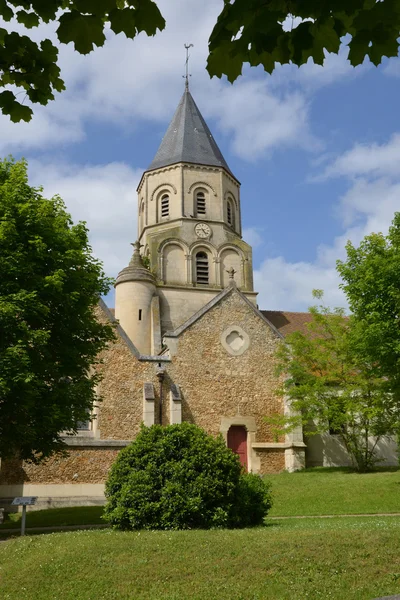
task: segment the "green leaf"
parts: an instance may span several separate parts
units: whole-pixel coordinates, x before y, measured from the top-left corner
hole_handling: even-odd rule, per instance
[[[74,7],[78,12],[83,13],[88,13],[98,15],[105,15],[117,7],[117,0],[73,0]]]
[[[313,47],[317,46],[321,48],[325,48],[328,52],[335,53],[339,52],[340,43],[340,39],[337,33],[334,28],[335,22],[333,19],[329,19],[329,22],[319,24],[313,27],[311,32],[314,37],[315,42]]]
[[[369,48],[369,36],[365,32],[361,32],[353,36],[353,37],[349,44],[349,52],[348,59],[351,65],[356,66],[363,63],[364,59],[368,52]]]
[[[216,50],[210,52],[207,63],[207,70],[211,77],[216,76],[220,78],[225,74],[229,82],[233,83],[242,72],[242,68],[243,60],[241,54],[232,55],[232,43],[227,42]]]
[[[60,25],[57,30],[57,34],[60,42],[67,44],[70,42],[74,43],[75,50],[82,54],[88,54],[94,49],[94,45],[101,47],[105,43],[104,26],[104,22],[100,17],[91,15],[82,15],[76,11],[63,13],[59,20]]]
[[[39,19],[37,15],[33,12],[27,12],[23,10],[17,12],[17,18],[18,22],[22,24],[26,27],[28,28],[37,27],[39,24]]]
[[[144,31],[147,35],[152,36],[156,34],[158,28],[161,32],[165,27],[165,20],[157,6],[152,0],[140,0],[137,5],[136,25],[139,31]]]
[[[0,15],[5,21],[9,21],[14,17],[14,13],[12,9],[9,7],[8,2],[5,1],[7,0],[0,0]]]
[[[17,102],[14,94],[11,91],[7,90],[0,93],[0,108],[3,114],[9,115],[12,121],[16,123],[22,120],[27,122],[31,120],[32,116],[32,109]]]
[[[127,38],[134,38],[138,32],[136,24],[136,13],[135,9],[131,8],[125,8],[121,10],[116,9],[111,12],[109,16],[110,20],[110,25],[112,30],[116,34],[123,32]]]

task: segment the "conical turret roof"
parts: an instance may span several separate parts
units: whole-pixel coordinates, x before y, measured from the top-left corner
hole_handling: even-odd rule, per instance
[[[148,170],[157,169],[180,162],[184,162],[203,165],[221,167],[231,172],[221,152],[195,102],[189,90],[187,88],[182,97],[168,129]]]
[[[138,241],[133,244],[134,250],[133,255],[128,266],[123,269],[119,273],[115,282],[115,286],[122,282],[131,281],[146,281],[155,284],[155,279],[152,273],[144,266],[140,252],[141,245]]]

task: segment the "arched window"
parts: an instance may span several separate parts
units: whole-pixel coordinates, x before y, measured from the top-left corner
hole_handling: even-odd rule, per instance
[[[232,201],[228,199],[227,202],[227,221],[229,225],[233,228],[235,227],[235,216],[234,209]]]
[[[205,193],[202,191],[197,191],[196,194],[196,206],[195,213],[196,211],[196,216],[201,215],[205,215],[206,213],[206,200]]]
[[[208,255],[203,251],[201,251],[196,254],[196,283],[203,284],[209,284],[209,270]]]
[[[164,218],[169,216],[169,196],[168,194],[164,194],[161,198],[161,217]]]

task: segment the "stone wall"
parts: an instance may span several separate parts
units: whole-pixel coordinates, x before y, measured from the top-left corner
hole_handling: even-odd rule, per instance
[[[196,423],[214,435],[220,432],[221,417],[233,417],[239,414],[247,417],[251,416],[256,419],[256,442],[276,442],[269,427],[264,421],[264,416],[283,411],[283,401],[275,392],[278,382],[274,372],[275,367],[274,354],[280,339],[276,333],[263,321],[238,293],[234,292],[214,307],[179,336],[177,352],[167,370],[170,379],[180,386],[183,398],[182,405],[182,414],[183,420]],[[225,330],[235,324],[246,332],[250,339],[249,348],[239,356],[231,356],[221,343],[221,337]]]
[[[169,424],[169,394],[172,382],[179,386],[182,394],[182,419],[200,426],[214,436],[220,433],[222,419],[245,419],[254,418],[256,426],[250,443],[283,441],[274,439],[271,430],[264,421],[264,416],[283,411],[283,400],[275,393],[278,383],[274,371],[274,353],[281,339],[240,295],[234,290],[181,333],[177,340],[177,350],[171,361],[164,363],[165,375],[163,386],[163,424]],[[118,452],[117,448],[107,448],[106,440],[132,440],[138,434],[143,417],[143,383],[153,383],[155,394],[155,414],[157,423],[160,389],[157,374],[158,362],[139,360],[123,337],[120,337],[101,354],[102,363],[98,368],[103,379],[98,388],[102,401],[99,405],[97,421],[96,444],[104,440],[105,447],[88,448],[82,447],[68,448],[68,456],[52,458],[42,465],[3,462],[0,478],[0,484],[99,484],[105,481],[108,471]],[[253,450],[249,447],[253,457],[252,464],[257,465],[261,473],[276,472],[285,469],[284,450],[269,448]],[[241,355],[231,355],[221,341],[225,332],[233,326],[238,327],[247,334],[249,341],[248,347]]]
[[[18,461],[2,461],[0,473],[0,486],[5,484],[12,485],[26,483],[45,484],[74,483],[78,484],[87,483],[104,483],[110,467],[115,460],[119,450],[102,448],[91,449],[76,448],[68,450],[67,456],[53,456],[45,462],[39,465]]]
[[[279,473],[285,469],[285,453],[284,449],[280,450],[266,449],[268,450],[257,450],[257,456],[260,461],[260,473]]]

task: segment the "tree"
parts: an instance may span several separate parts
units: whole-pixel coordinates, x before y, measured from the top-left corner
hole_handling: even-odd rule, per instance
[[[93,258],[88,241],[88,232],[84,223],[73,224],[60,197],[49,200],[42,197],[41,190],[28,186],[26,161],[0,160],[0,458],[17,457],[37,462],[64,447],[61,437],[62,430],[76,431],[78,422],[86,420],[96,398],[95,389],[98,378],[91,368],[96,362],[98,354],[113,337],[113,327],[98,321],[93,313],[100,296],[108,291],[110,282],[105,276],[100,262]]]
[[[134,441],[120,452],[110,471],[105,492],[108,500],[105,509],[105,518],[117,529],[185,529],[219,527],[243,527],[262,524],[263,520],[272,504],[269,486],[264,480],[253,474],[244,474],[238,458],[226,445],[221,436],[214,438],[199,427],[185,422],[179,425],[143,427]]]
[[[144,32],[148,35],[154,35],[158,29],[164,29],[165,22],[155,3],[150,0],[0,0],[0,15],[6,22],[14,18],[28,28],[38,27],[42,23],[54,22],[59,42],[67,44],[73,42],[75,50],[82,54],[90,53],[96,46],[103,46],[106,38],[104,32],[107,24],[115,34],[123,32],[129,38],[134,38],[139,32]],[[0,93],[0,110],[15,122],[22,120],[29,121],[32,116],[32,109],[18,100],[13,88],[20,87],[32,104],[38,103],[45,105],[54,98],[54,91],[60,92],[66,88],[60,76],[60,70],[57,64],[58,50],[50,40],[46,39],[38,44],[27,36],[0,28],[0,86],[13,87]]]
[[[262,65],[267,72],[272,73],[277,63],[283,64],[292,63],[299,66],[311,59],[317,64],[323,65],[326,52],[337,53],[344,36],[348,35],[349,59],[351,65],[355,66],[361,64],[367,56],[373,64],[379,65],[383,56],[393,57],[398,55],[400,28],[400,0],[233,0],[225,0],[223,9],[214,28],[209,41],[209,49],[208,70],[211,75],[227,75],[229,81],[233,81],[241,74],[243,63],[248,62],[252,66]],[[286,22],[288,30],[284,30],[282,24]]]
[[[350,241],[346,246],[347,254],[347,261],[338,261],[337,268],[344,282],[341,286],[347,297],[354,321],[357,325],[360,334],[357,341],[359,352],[366,356],[374,368],[377,377],[384,377],[392,394],[400,401],[400,212],[395,214],[388,236],[374,233],[365,237],[357,249]]]
[[[316,306],[309,309],[311,318],[306,333],[296,332],[288,335],[278,351],[278,372],[286,376],[279,391],[287,398],[293,414],[287,418],[278,418],[270,420],[277,431],[284,431],[302,424],[310,434],[309,424],[313,422],[313,434],[332,430],[341,435],[346,448],[353,460],[355,467],[361,472],[369,470],[376,461],[375,448],[381,437],[398,433],[400,422],[400,399],[394,396],[376,366],[364,352],[364,347],[360,342],[362,331],[353,317],[346,317],[342,309],[330,309],[324,306]],[[323,293],[316,291],[315,296],[320,299]]]
[[[377,66],[384,56],[397,56],[400,32],[400,0],[224,0],[224,6],[209,39],[209,53],[207,69],[211,77],[225,75],[232,83],[241,73],[244,62],[254,66],[261,65],[271,74],[277,63],[301,65],[311,58],[316,64],[323,64],[325,52],[337,53],[344,36],[349,35],[349,61],[354,66],[362,63],[366,56]],[[104,30],[108,25],[115,34],[123,33],[132,40],[140,31],[152,35],[165,27],[165,21],[155,3],[151,0],[0,0],[0,15],[6,22],[14,18],[28,28],[36,27],[42,22],[54,22],[60,43],[73,42],[76,50],[83,54],[89,53],[96,46],[102,46],[105,41]],[[54,97],[54,91],[62,91],[64,86],[57,63],[57,49],[48,39],[38,44],[26,36],[0,28],[0,86],[20,86],[31,102],[45,104]],[[12,87],[0,93],[0,109],[14,121],[31,120],[32,109],[18,101]]]

